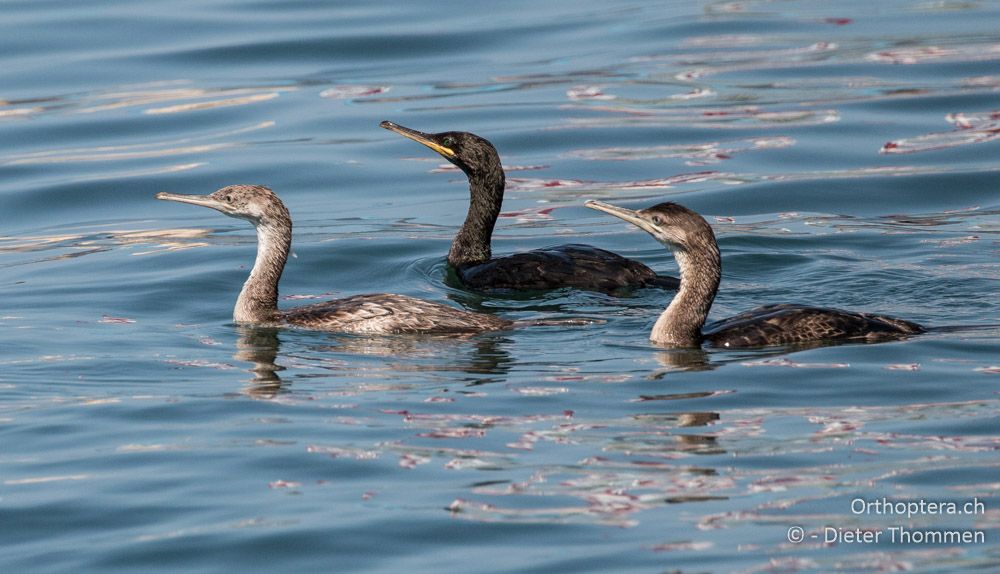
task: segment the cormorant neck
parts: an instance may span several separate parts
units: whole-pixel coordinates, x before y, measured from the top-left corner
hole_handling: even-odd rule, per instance
[[[709,245],[700,245],[696,251],[674,248],[674,255],[679,267],[681,279],[680,288],[665,311],[660,316],[654,326],[650,338],[655,343],[675,347],[691,347],[700,346],[702,339],[702,329],[718,289],[721,276],[721,260],[716,242],[713,237]]]
[[[466,219],[453,241],[448,256],[448,263],[456,268],[467,265],[483,263],[491,259],[491,237],[501,209],[505,184],[504,172],[497,161],[482,171],[466,172],[470,183],[470,205]]]
[[[241,291],[234,310],[234,321],[238,323],[264,323],[275,322],[277,315],[278,285],[290,248],[292,229],[290,220],[286,222],[255,222],[258,239],[257,256],[252,270]]]

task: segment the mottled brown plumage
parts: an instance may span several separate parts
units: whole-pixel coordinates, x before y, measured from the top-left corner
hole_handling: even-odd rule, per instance
[[[469,179],[470,204],[466,219],[453,241],[448,256],[448,261],[464,285],[477,290],[545,290],[568,287],[607,292],[643,287],[678,288],[679,282],[676,278],[659,276],[646,265],[605,250],[585,245],[564,245],[492,258],[491,237],[501,209],[505,187],[505,177],[498,153],[490,141],[471,133],[461,132],[424,133],[383,120],[381,126],[431,148],[463,171]]]
[[[887,316],[827,308],[821,308],[790,304],[774,304],[760,307],[708,325],[703,331],[704,340],[717,347],[755,347],[773,345],[785,345],[827,340],[848,339],[870,342],[886,341],[924,332],[921,325]]]
[[[718,289],[721,276],[721,259],[716,240],[710,225],[698,214],[676,203],[662,203],[644,210],[634,211],[597,201],[587,201],[586,206],[612,214],[646,231],[672,251],[680,267],[681,279],[680,289],[654,326],[650,337],[654,342],[673,347],[694,347],[706,342],[713,346],[735,348],[851,340],[862,342],[874,342],[896,339],[924,332],[924,328],[915,323],[886,316],[799,305],[785,304],[763,306],[711,324],[702,330]]]
[[[514,322],[490,315],[463,311],[446,305],[398,294],[366,294],[294,308],[280,313],[281,319],[287,323],[313,329],[360,334],[401,333],[436,333],[440,334],[503,330],[513,327]]]
[[[181,195],[165,193],[156,194],[158,199],[182,202],[213,208],[229,216],[248,220],[256,227],[258,238],[258,248],[256,261],[237,301],[234,311],[234,321],[243,324],[295,326],[308,329],[358,334],[437,333],[445,334],[503,330],[516,326],[515,322],[489,315],[464,311],[445,305],[402,295],[386,294],[361,295],[284,310],[277,309],[278,285],[290,248],[292,231],[292,221],[283,203],[269,188],[255,185],[236,185],[223,188],[209,195]]]

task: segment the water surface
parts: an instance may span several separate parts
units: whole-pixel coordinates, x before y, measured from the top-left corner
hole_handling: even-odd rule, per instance
[[[843,345],[806,350],[672,351],[652,347],[646,335],[670,294],[648,289],[620,297],[566,290],[513,298],[472,295],[444,284],[444,255],[468,205],[465,178],[428,150],[377,127],[384,118],[425,131],[470,130],[492,139],[507,166],[508,192],[494,239],[496,254],[573,241],[591,243],[641,260],[663,273],[677,273],[671,255],[643,232],[581,206],[590,197],[636,207],[674,199],[707,216],[720,240],[725,272],[713,319],[773,302],[798,302],[881,312],[932,325],[998,324],[999,8],[991,2],[477,2],[348,4],[215,0],[196,2],[7,2],[0,25],[0,199],[0,399],[0,571],[415,571],[551,572],[984,571],[997,567],[997,329],[936,333],[882,345]],[[246,223],[208,210],[152,200],[155,192],[207,193],[234,182],[268,184],[283,197],[295,219],[294,253],[282,281],[283,306],[372,291],[398,292],[513,318],[579,314],[608,321],[583,328],[541,328],[460,338],[347,336],[240,328],[231,324],[232,305],[253,258],[255,235]],[[878,529],[896,526],[985,531],[987,544],[823,544],[823,527]],[[851,500],[985,500],[985,515],[901,517],[851,514]],[[821,538],[789,544],[793,525]]]

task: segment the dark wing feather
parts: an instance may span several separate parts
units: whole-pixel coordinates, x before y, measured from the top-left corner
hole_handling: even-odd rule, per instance
[[[567,287],[607,292],[623,289],[651,286],[675,289],[679,286],[679,280],[669,277],[660,277],[646,265],[605,250],[586,245],[571,244],[519,253],[494,259],[481,264],[463,266],[456,271],[466,286],[476,289],[546,290]]]
[[[704,339],[712,345],[722,347],[751,347],[792,344],[834,340],[860,339],[875,341],[899,338],[925,331],[922,327],[914,323],[886,316],[789,304],[782,304],[759,307],[707,326],[704,330]]]
[[[512,327],[512,322],[498,317],[465,311],[446,305],[402,295],[386,294],[357,295],[357,296],[299,307],[282,312],[282,318],[289,324],[310,329],[362,334],[431,333],[468,333],[506,329]]]

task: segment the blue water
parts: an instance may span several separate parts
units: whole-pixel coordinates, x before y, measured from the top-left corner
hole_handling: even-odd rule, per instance
[[[672,256],[645,233],[581,205],[592,197],[638,208],[670,198],[706,215],[719,236],[725,272],[713,319],[774,302],[799,302],[882,312],[931,325],[999,324],[1000,5],[989,2],[558,2],[329,3],[246,0],[91,2],[6,1],[0,21],[0,528],[0,572],[169,571],[566,572],[987,571],[998,568],[997,430],[1000,333],[994,328],[937,333],[879,345],[844,345],[801,351],[665,351],[648,343],[648,331],[671,295],[650,289],[619,297],[565,290],[517,298],[483,297],[444,285],[444,255],[468,205],[465,179],[428,150],[377,127],[383,118],[426,131],[469,130],[493,140],[508,169],[508,192],[493,244],[495,254],[575,241],[598,245],[676,274]],[[282,281],[283,306],[372,291],[403,293],[514,318],[584,315],[608,320],[585,328],[539,328],[464,338],[360,337],[236,328],[231,309],[253,257],[256,236],[247,224],[208,210],[153,200],[154,192],[206,193],[235,182],[268,184],[285,200],[295,220],[294,253]],[[851,513],[852,499],[984,501],[985,514],[902,516]],[[984,544],[889,543],[888,527],[984,532]],[[824,543],[824,527],[883,531],[879,544]],[[804,542],[787,542],[793,526],[803,527]]]

